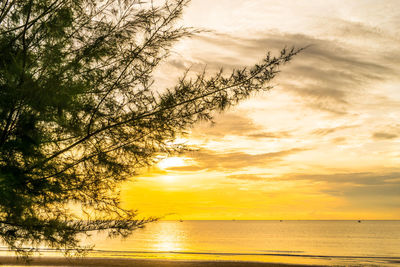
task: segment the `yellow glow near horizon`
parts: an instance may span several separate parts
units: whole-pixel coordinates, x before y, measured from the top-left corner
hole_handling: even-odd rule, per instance
[[[167,175],[163,175],[162,178],[164,182],[171,183],[176,181],[176,177],[175,176]]]

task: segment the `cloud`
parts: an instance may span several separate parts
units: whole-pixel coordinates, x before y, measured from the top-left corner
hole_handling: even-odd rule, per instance
[[[328,189],[327,191],[331,190],[336,193],[334,185],[339,186],[342,188],[351,188],[355,187],[358,188],[372,186],[372,187],[389,186],[400,189],[400,172],[390,172],[386,173],[372,172],[351,172],[347,173],[318,174],[288,174],[280,176],[271,177],[271,174],[254,174],[250,173],[230,175],[226,178],[233,179],[255,181],[266,181],[279,183],[281,181],[298,181],[309,182],[313,184],[319,184],[322,182],[330,184],[332,189]]]
[[[290,180],[292,181],[297,180],[317,182],[324,182],[332,184],[349,184],[358,186],[377,185],[389,184],[394,185],[400,185],[400,172],[381,173],[367,172],[354,172],[349,173],[345,173],[323,174],[291,174],[284,176],[276,178],[278,180]]]
[[[254,181],[264,181],[267,179],[263,176],[252,174],[238,174],[236,175],[232,175],[226,176],[226,178],[231,179],[239,180]]]
[[[277,181],[281,180],[300,181],[312,183],[308,186],[313,186],[316,190],[330,195],[347,199],[361,206],[378,206],[382,207],[382,205],[393,204],[393,201],[400,201],[400,172],[391,172],[387,173],[373,172],[360,172],[358,173],[340,173],[332,174],[310,175],[304,174],[290,175],[278,178]]]
[[[287,138],[291,136],[290,132],[286,131],[279,131],[273,132],[265,131],[262,126],[254,123],[252,119],[243,115],[236,113],[228,113],[226,114],[220,115],[215,118],[213,123],[202,123],[198,125],[193,129],[192,134],[193,137],[205,137],[203,136],[222,138],[228,135],[241,136],[246,137],[250,139],[272,139]]]
[[[347,139],[344,137],[337,137],[333,139],[332,138],[332,143],[338,145],[345,144]]]
[[[202,170],[217,171],[236,170],[255,166],[266,167],[273,163],[283,160],[287,156],[304,151],[305,149],[294,148],[294,149],[258,154],[250,154],[242,152],[226,152],[224,153],[211,150],[202,149],[196,152],[192,152],[187,156],[192,158],[196,162],[192,166],[174,167],[168,169],[168,170],[179,171],[198,171]]]
[[[379,140],[388,140],[397,138],[398,136],[397,134],[382,132],[376,132],[374,133],[373,134],[373,138]]]
[[[276,139],[277,138],[286,138],[291,137],[291,133],[288,131],[284,131],[270,132],[260,131],[260,132],[252,134],[247,135],[248,137],[257,139],[260,138],[272,138]]]
[[[264,180],[279,182],[280,181],[307,181],[315,183],[324,182],[331,184],[344,184],[357,186],[386,185],[396,185],[400,186],[400,172],[379,173],[379,172],[351,172],[347,173],[318,174],[288,174],[280,176],[271,177],[271,174],[255,174],[249,173],[230,175],[226,177],[230,179],[247,180],[253,180],[257,181]]]
[[[316,174],[290,174],[273,177],[269,174],[259,174],[245,173],[226,176],[226,178],[252,182],[258,182],[272,184],[276,183],[278,185],[284,181],[294,182],[294,191],[297,188],[305,188],[313,190],[333,196],[351,200],[353,204],[357,203],[361,206],[371,205],[375,206],[390,205],[397,201],[396,207],[400,207],[400,176],[400,172],[350,172],[348,173]]]
[[[373,46],[378,44],[382,44],[389,45],[391,44],[395,46],[400,40],[398,36],[389,34],[382,29],[378,26],[373,26],[373,23],[367,24],[362,23],[358,21],[352,21],[336,18],[325,19],[327,23],[325,24],[332,35],[335,35],[344,38],[348,41],[358,42],[356,41],[368,42],[368,45]],[[396,18],[392,17],[392,22],[395,22]]]
[[[229,135],[245,135],[253,132],[260,131],[262,128],[254,123],[251,119],[242,115],[230,113],[225,114],[216,117],[213,124],[207,123],[203,123],[197,126],[193,131],[193,135],[205,134],[209,136],[222,137]]]
[[[301,99],[307,107],[341,116],[346,114],[354,98],[365,94],[367,86],[374,82],[397,78],[399,69],[397,65],[399,59],[400,49],[382,50],[377,49],[384,41],[395,42],[393,38],[374,28],[364,24],[345,21],[341,20],[337,35],[345,37],[354,32],[354,38],[366,34],[376,48],[372,49],[363,42],[345,43],[346,38],[342,40],[331,39],[302,34],[291,34],[274,31],[258,33],[249,38],[236,36],[224,33],[211,33],[194,36],[192,47],[200,49],[192,49],[191,57],[183,59],[191,62],[184,65],[207,65],[212,71],[222,66],[226,69],[238,68],[244,65],[251,65],[264,56],[267,50],[273,51],[275,55],[284,47],[303,47],[311,45],[294,58],[288,65],[283,67],[285,73],[276,80],[285,91]]]
[[[309,35],[301,34],[292,34],[276,32],[267,32],[263,33],[259,33],[257,37],[247,38],[235,36],[227,34],[217,33],[196,36],[195,39],[200,41],[204,45],[211,45],[214,47],[222,47],[225,52],[220,53],[220,57],[214,58],[194,56],[197,60],[202,61],[206,60],[207,65],[218,65],[222,64],[227,67],[232,67],[237,65],[242,66],[242,60],[256,59],[264,54],[269,50],[276,53],[285,47],[309,47],[300,53],[297,60],[293,60],[291,69],[300,77],[316,81],[325,81],[336,84],[347,84],[350,82],[363,82],[362,78],[379,79],[383,79],[385,75],[396,75],[395,71],[385,64],[388,61],[395,63],[395,60],[389,58],[386,53],[378,53],[368,55],[369,51],[359,50],[358,51],[344,43],[328,39],[318,38]],[[234,55],[247,55],[246,59],[234,58],[233,62],[225,55],[230,52]],[[333,95],[341,94],[334,90],[330,90]],[[393,51],[393,55],[397,56],[397,51]],[[375,61],[378,58],[387,60]]]
[[[345,130],[351,128],[359,127],[358,125],[354,125],[346,126],[348,125],[344,125],[342,126],[326,128],[320,128],[312,131],[312,134],[320,136],[323,136],[334,133],[338,131]]]

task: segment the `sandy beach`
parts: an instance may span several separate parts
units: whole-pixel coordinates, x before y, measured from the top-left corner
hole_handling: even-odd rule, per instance
[[[194,267],[201,266],[212,267],[216,266],[223,267],[238,267],[242,266],[253,267],[275,267],[312,266],[322,266],[320,265],[304,265],[290,264],[270,263],[252,262],[230,261],[198,261],[176,260],[137,259],[133,259],[127,258],[123,259],[119,258],[74,258],[52,257],[32,257],[30,263],[25,263],[15,257],[9,256],[2,256],[0,259],[0,266],[78,266],[99,266],[120,267],[124,266],[147,267],[165,266],[170,267],[174,266],[181,267]]]

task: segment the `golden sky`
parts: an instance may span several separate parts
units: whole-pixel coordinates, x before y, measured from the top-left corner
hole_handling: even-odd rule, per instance
[[[283,1],[261,0],[193,0],[184,13],[183,24],[209,31],[178,43],[170,57],[156,74],[157,85],[172,85],[187,67],[200,72],[206,65],[210,74],[222,67],[228,69],[255,64],[269,51],[276,52],[286,46],[311,46],[282,68],[279,77],[271,82],[275,87],[269,92],[256,95],[225,113],[216,115],[215,124],[204,123],[196,126],[182,142],[195,145],[200,150],[177,157],[166,159],[149,172],[134,178],[135,182],[124,185],[122,195],[125,205],[139,210],[143,216],[165,216],[169,219],[400,219],[400,26],[400,12],[397,0],[350,1],[332,0],[287,0]]]

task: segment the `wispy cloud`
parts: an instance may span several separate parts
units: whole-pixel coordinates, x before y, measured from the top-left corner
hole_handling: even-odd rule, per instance
[[[377,206],[388,205],[400,207],[400,176],[400,172],[350,172],[346,173],[318,174],[288,174],[274,177],[269,174],[260,174],[244,173],[226,176],[226,178],[241,181],[252,182],[256,182],[260,184],[276,185],[280,185],[282,181],[294,183],[294,188],[298,188],[305,187],[314,190],[314,193],[320,192],[321,193],[357,202],[357,205],[372,205]]]
[[[323,128],[319,128],[317,129],[312,131],[312,134],[319,135],[319,136],[323,136],[334,133],[340,131],[352,128],[358,127],[358,125],[352,125],[346,126],[348,125],[345,125],[336,127]]]
[[[192,132],[191,137],[223,138],[228,135],[246,137],[250,139],[272,139],[287,138],[291,136],[291,133],[288,131],[266,131],[262,125],[256,125],[252,119],[242,114],[236,113],[228,113],[221,116],[216,116],[213,121],[215,123],[203,123],[195,127]]]
[[[257,166],[266,167],[273,163],[283,160],[287,156],[304,151],[306,149],[294,148],[294,149],[258,154],[250,154],[242,152],[220,152],[203,149],[195,152],[191,152],[188,156],[195,162],[192,166],[172,167],[168,170],[181,171],[196,171],[205,170],[214,171],[237,170],[239,169]]]
[[[266,180],[265,176],[254,174],[235,174],[237,175],[232,175],[226,176],[226,178],[231,179],[246,181],[266,181]]]
[[[373,134],[373,138],[379,140],[388,140],[397,138],[398,136],[397,134],[384,132],[376,132],[374,133]]]
[[[351,172],[347,173],[320,174],[291,174],[280,177],[274,179],[281,180],[292,180],[290,181],[299,180],[315,182],[325,182],[335,184],[341,184],[364,185],[374,185],[395,184],[400,186],[400,172],[379,173],[369,172]]]

